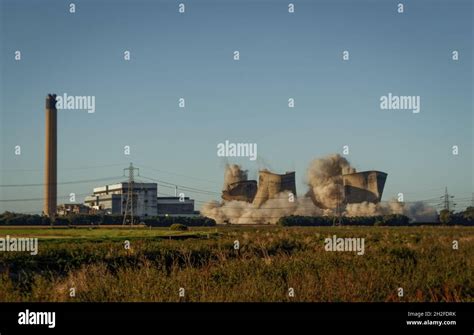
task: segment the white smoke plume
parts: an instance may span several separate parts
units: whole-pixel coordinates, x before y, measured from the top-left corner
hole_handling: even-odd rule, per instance
[[[337,154],[333,155],[330,155],[320,159],[313,160],[308,168],[306,175],[306,178],[309,189],[307,196],[311,197],[315,205],[321,208],[335,208],[342,202],[343,196],[343,185],[342,174],[354,173],[356,171],[345,158]]]
[[[365,202],[361,203],[349,204],[346,205],[343,215],[348,216],[372,216],[377,215],[400,214],[407,216],[415,222],[432,222],[436,221],[437,215],[436,208],[426,205],[422,202],[417,202],[409,203],[399,202],[395,200],[390,200],[392,201],[377,203],[377,204]]]
[[[227,189],[230,184],[241,181],[246,181],[248,177],[248,172],[247,170],[243,170],[240,165],[234,164],[226,164],[225,168],[224,179],[224,190]]]
[[[305,197],[301,198],[295,198],[293,202],[289,202],[289,195],[285,192],[281,192],[274,198],[268,200],[259,207],[255,206],[254,204],[243,201],[225,201],[221,203],[214,201],[205,204],[201,210],[202,214],[213,219],[218,223],[253,224],[259,224],[276,223],[281,217],[293,215],[312,216],[321,215],[325,214],[323,210],[315,206],[310,198]]]
[[[258,207],[251,203],[236,200],[219,202],[213,201],[205,204],[200,211],[203,215],[214,219],[218,223],[249,224],[257,224],[276,223],[280,217],[294,215],[309,216],[334,215],[336,206],[343,202],[343,187],[342,174],[357,172],[344,157],[335,154],[313,160],[308,168],[306,175],[306,182],[309,189],[304,197],[296,198],[291,202],[288,192],[281,192]],[[342,210],[342,215],[349,216],[366,216],[396,214],[403,214],[415,221],[433,221],[436,217],[436,210],[420,202],[410,203],[401,203],[393,200],[391,201],[377,204],[366,202],[346,205]],[[248,171],[235,164],[227,164],[224,176],[224,190],[229,185],[235,182],[247,180]]]

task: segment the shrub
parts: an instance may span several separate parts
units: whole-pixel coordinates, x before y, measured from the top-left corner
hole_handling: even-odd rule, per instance
[[[147,226],[160,227],[169,227],[173,224],[177,223],[182,224],[189,227],[208,226],[215,226],[216,224],[215,220],[205,217],[201,216],[193,217],[166,216],[158,216],[154,217],[149,217],[142,220]]]
[[[188,227],[185,225],[177,223],[170,225],[170,230],[179,231],[184,231],[188,230]]]
[[[443,209],[442,211],[441,209],[439,216],[439,220],[441,224],[450,224],[452,220],[451,216],[452,214],[449,210]]]

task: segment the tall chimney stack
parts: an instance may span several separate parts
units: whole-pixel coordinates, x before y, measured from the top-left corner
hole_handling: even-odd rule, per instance
[[[46,124],[45,152],[44,189],[44,206],[43,210],[44,214],[50,217],[54,217],[56,213],[57,201],[57,119],[56,98],[56,94],[49,94],[46,98],[45,114]]]

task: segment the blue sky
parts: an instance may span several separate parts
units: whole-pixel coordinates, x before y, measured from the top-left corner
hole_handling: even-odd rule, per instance
[[[390,199],[402,191],[408,201],[430,199],[441,196],[446,185],[461,205],[468,204],[473,190],[473,54],[473,1],[404,1],[405,13],[397,14],[397,1],[293,1],[297,11],[290,15],[287,10],[288,1],[76,1],[76,14],[69,13],[68,1],[22,1],[0,0],[1,184],[42,183],[44,144],[44,99],[49,92],[96,96],[96,112],[92,114],[79,110],[59,110],[58,178],[60,182],[120,176],[123,168],[133,161],[144,176],[215,192],[221,190],[225,161],[216,155],[216,145],[224,141],[257,143],[259,159],[255,162],[244,159],[228,159],[250,169],[250,177],[256,177],[259,168],[267,167],[277,172],[296,170],[298,193],[305,193],[304,174],[311,159],[341,151],[343,145],[349,145],[350,153],[347,157],[358,170],[380,170],[389,173],[383,199]],[[422,112],[414,114],[409,111],[379,109],[379,99],[390,92],[395,95],[420,95]],[[41,198],[42,187],[0,187],[0,199]],[[59,195],[88,193],[101,182],[59,185]],[[0,203],[0,210],[41,211],[42,201]],[[200,202],[219,197],[209,195],[188,193]],[[186,3],[186,14],[178,14],[178,2]],[[286,104],[289,97],[296,99],[296,107],[290,110]],[[186,109],[178,109],[179,97],[186,98]],[[451,60],[452,50],[459,50],[460,58],[455,62]],[[342,61],[342,50],[350,51],[350,61]],[[14,155],[14,145],[22,145],[22,155]],[[131,50],[131,61],[123,60],[124,50]],[[459,156],[451,155],[452,145],[459,145]],[[21,62],[13,60],[16,49],[22,52]],[[130,144],[132,154],[124,157],[123,148]],[[240,51],[240,61],[232,60],[234,50]],[[161,188],[161,193],[174,193],[169,189]]]

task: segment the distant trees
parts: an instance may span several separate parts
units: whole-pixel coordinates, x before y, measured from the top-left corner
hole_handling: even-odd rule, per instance
[[[149,217],[142,220],[147,226],[160,227],[169,227],[175,224],[181,224],[189,227],[196,226],[215,226],[216,224],[215,220],[207,217],[199,216],[188,217],[170,216],[157,216],[155,217]]]
[[[451,211],[445,209],[440,211],[439,218],[439,223],[446,225],[466,225],[470,226],[474,225],[474,207],[470,206],[471,207],[467,207],[465,211],[455,213]]]
[[[345,226],[403,226],[423,224],[429,225],[436,224],[435,222],[427,223],[422,223],[410,222],[410,219],[406,216],[398,214],[389,214],[391,215],[349,217],[321,216],[288,216],[280,218],[277,224],[283,226],[333,226],[335,222]],[[14,226],[18,225],[31,226],[49,225],[62,226],[97,225],[121,225],[123,222],[123,215],[72,214],[67,216],[61,216],[57,217],[53,220],[46,216],[15,213],[9,211],[0,214],[0,225],[9,225]],[[143,218],[135,217],[133,222],[142,223],[148,226],[157,227],[169,227],[174,224],[181,224],[189,227],[196,226],[216,226],[216,221],[208,217],[198,216],[187,217],[181,216],[156,216]],[[439,214],[439,223],[443,225],[457,225],[474,226],[474,207],[469,207],[464,211],[455,213],[447,210],[442,210]]]
[[[474,207],[470,206],[466,208],[466,209],[463,213],[463,218],[468,221],[474,221]]]
[[[0,215],[0,225],[29,225],[33,226],[40,225],[50,225],[51,221],[48,217],[37,215],[32,215],[17,213],[10,212],[6,211]]]
[[[105,215],[73,214],[65,216],[58,216],[53,220],[48,217],[39,215],[32,215],[9,212],[0,213],[0,225],[22,226],[34,226],[45,225],[66,226],[95,225],[121,225],[123,222],[123,215]],[[187,226],[215,226],[216,222],[212,219],[200,216],[189,217],[169,216],[157,216],[155,217],[149,217],[142,219],[135,217],[133,222],[140,223],[144,223],[149,226],[164,227],[169,227],[173,224],[181,224]]]
[[[342,225],[349,226],[403,226],[410,225],[410,221],[408,217],[400,214],[390,214],[392,215],[376,216],[368,216],[348,217],[344,216],[340,218],[337,218],[333,216],[289,216],[280,218],[277,225],[286,226],[330,226],[334,225],[334,222],[340,222]]]
[[[342,217],[340,218],[332,216],[318,216],[314,217],[308,216],[289,216],[280,218],[278,224],[282,226],[331,226],[340,221],[341,225],[350,226],[350,225],[363,226],[395,226],[422,225],[434,225],[436,222],[421,223],[411,222],[407,216],[398,214],[389,214],[391,215],[376,216]],[[443,225],[455,225],[474,226],[474,207],[470,206],[464,211],[455,213],[451,211],[445,210],[440,211],[438,219],[439,223]]]
[[[95,225],[104,224],[104,218],[106,217],[105,215],[85,214],[74,214],[63,217],[67,219],[68,219],[70,225]],[[122,223],[121,221],[120,224]],[[114,224],[116,223],[111,223]]]
[[[452,220],[451,215],[452,217],[452,212],[446,209],[444,209],[440,211],[439,218],[439,222],[442,224],[446,225],[450,224]]]

